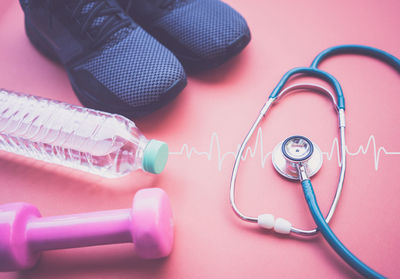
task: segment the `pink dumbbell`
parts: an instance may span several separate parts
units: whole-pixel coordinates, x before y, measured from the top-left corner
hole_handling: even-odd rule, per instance
[[[152,188],[138,191],[134,197],[132,209],[124,209],[51,217],[41,217],[39,211],[34,206],[24,203],[13,203],[0,206],[0,271],[11,271],[30,268],[34,266],[38,259],[41,251],[46,250],[72,248],[117,243],[134,242],[137,253],[140,257],[151,259],[164,257],[170,254],[173,242],[173,228],[171,207],[168,197],[162,189]]]

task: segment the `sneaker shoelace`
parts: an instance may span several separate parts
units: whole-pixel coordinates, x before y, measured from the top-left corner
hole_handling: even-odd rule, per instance
[[[127,18],[121,18],[119,14],[122,11],[117,7],[110,6],[107,1],[101,0],[93,1],[95,0],[70,0],[65,2],[68,8],[72,10],[71,16],[76,19],[79,24],[81,24],[80,33],[82,36],[87,35],[92,42],[92,47],[96,48],[104,44],[117,32],[123,28],[129,26],[132,22]],[[54,1],[48,0],[49,5],[49,9],[53,9]]]

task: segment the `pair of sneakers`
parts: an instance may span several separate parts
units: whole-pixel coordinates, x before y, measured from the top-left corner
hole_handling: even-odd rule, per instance
[[[25,30],[32,44],[45,56],[60,63],[65,69],[77,96],[83,105],[105,111],[122,114],[129,117],[138,117],[149,113],[162,106],[179,94],[187,84],[185,70],[192,71],[210,68],[221,64],[241,51],[250,42],[250,32],[244,18],[228,5],[218,0],[19,0],[25,15]]]

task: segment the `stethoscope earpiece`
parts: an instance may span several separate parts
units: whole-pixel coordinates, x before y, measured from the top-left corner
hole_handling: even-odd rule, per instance
[[[310,177],[317,173],[321,168],[323,160],[322,153],[318,146],[314,144],[307,138],[303,136],[291,136],[277,145],[272,152],[272,162],[275,169],[284,177],[295,180],[300,180],[298,169],[300,166],[304,166],[306,172],[309,178]]]

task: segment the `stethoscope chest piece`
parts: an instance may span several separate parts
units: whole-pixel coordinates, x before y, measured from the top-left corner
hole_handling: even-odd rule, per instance
[[[301,136],[291,136],[277,145],[272,152],[272,162],[276,170],[283,176],[290,179],[299,180],[298,168],[301,164],[304,167],[309,178],[318,172],[322,165],[323,160],[322,153],[318,146],[312,143],[308,138]]]

